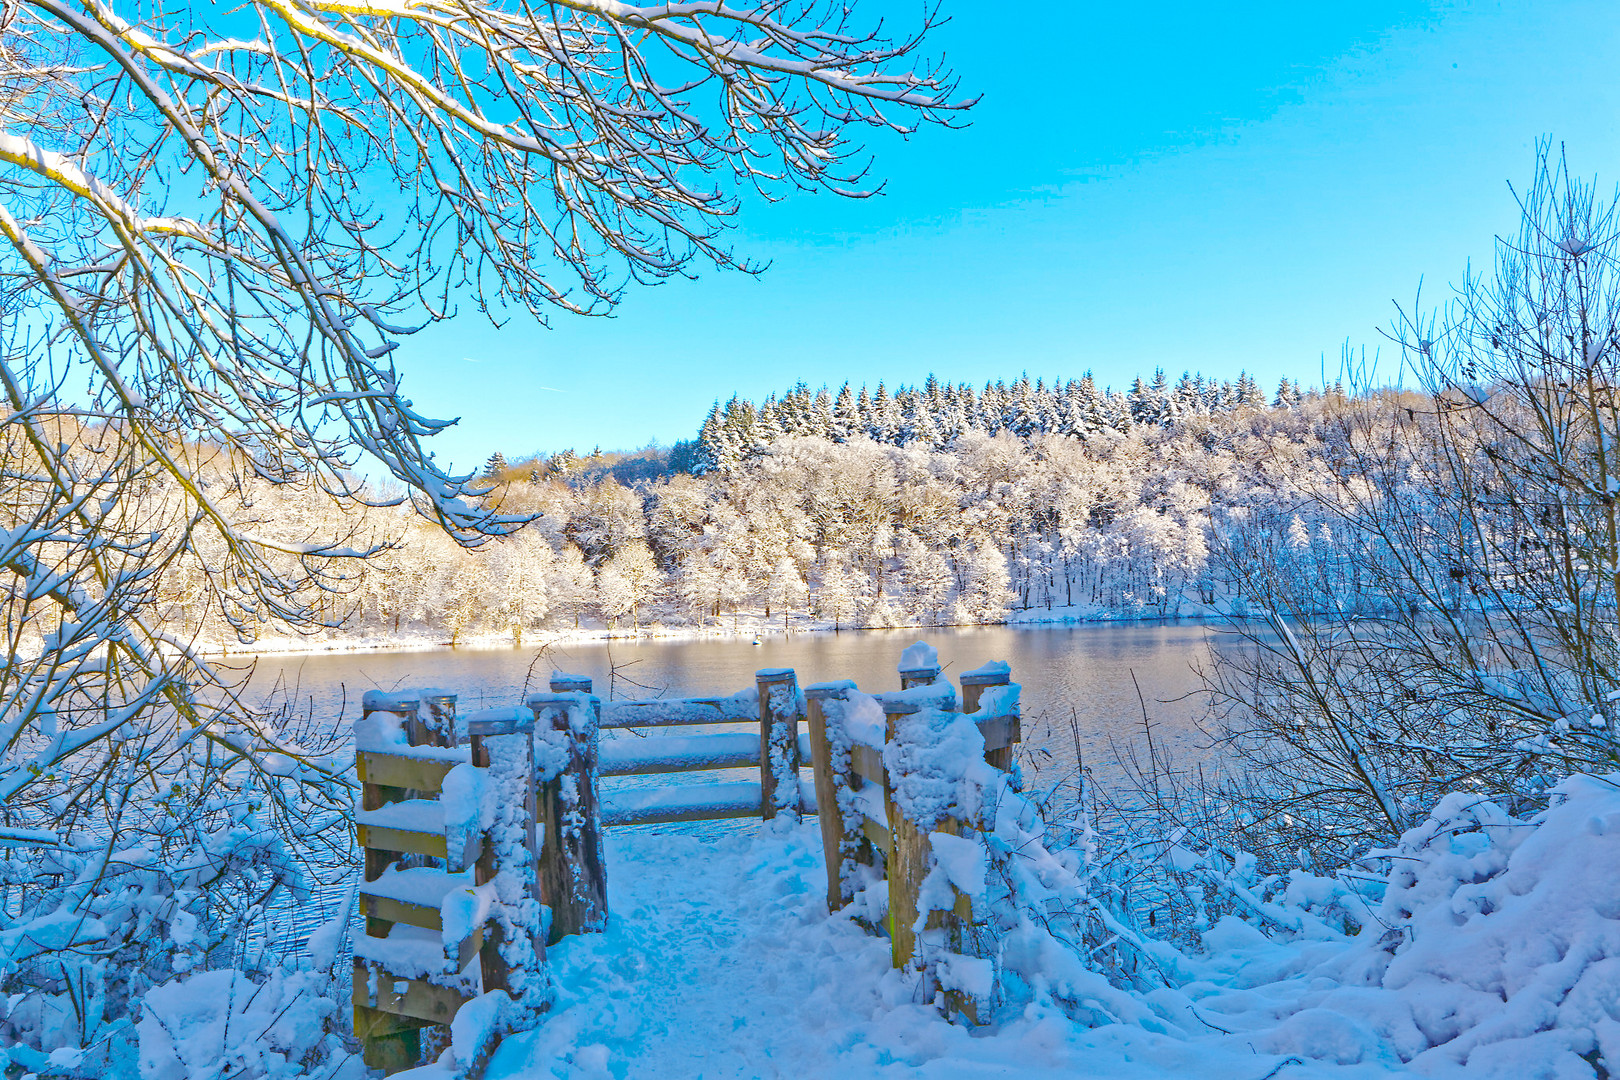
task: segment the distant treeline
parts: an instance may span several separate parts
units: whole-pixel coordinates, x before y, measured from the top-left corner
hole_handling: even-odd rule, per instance
[[[826,385],[813,392],[803,381],[782,395],[770,395],[760,405],[734,395],[723,407],[717,402],[704,421],[695,448],[681,443],[680,464],[697,473],[733,467],[785,437],[811,436],[842,443],[858,437],[889,445],[941,450],[969,431],[993,436],[1004,432],[1026,438],[1042,434],[1080,437],[1125,432],[1138,427],[1168,428],[1185,417],[1216,415],[1244,408],[1293,408],[1306,398],[1320,395],[1284,378],[1269,401],[1256,380],[1245,372],[1232,381],[1211,380],[1201,374],[1185,373],[1173,385],[1162,368],[1149,381],[1137,376],[1126,393],[1098,387],[1091,372],[1067,381],[1021,378],[1012,383],[988,381],[981,392],[968,383],[944,383],[932,375],[919,387],[900,386],[891,394],[882,381],[873,390],[844,383],[835,394]]]

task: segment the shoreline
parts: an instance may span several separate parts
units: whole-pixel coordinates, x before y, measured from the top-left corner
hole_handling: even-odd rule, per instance
[[[576,629],[537,632],[515,642],[510,634],[471,635],[456,642],[430,640],[425,636],[404,634],[388,638],[364,637],[312,640],[294,637],[272,637],[246,645],[227,646],[216,642],[197,649],[203,656],[222,659],[378,652],[481,650],[540,650],[544,648],[597,643],[655,641],[692,641],[732,638],[755,640],[802,634],[862,633],[887,631],[904,633],[996,627],[1041,629],[1118,624],[1214,623],[1228,618],[1227,614],[1209,610],[1180,615],[1157,616],[1090,611],[1026,609],[995,623],[938,623],[897,626],[837,626],[821,621],[784,630],[777,620],[766,623],[758,616],[745,616],[736,628],[652,625],[631,630],[583,627]]]

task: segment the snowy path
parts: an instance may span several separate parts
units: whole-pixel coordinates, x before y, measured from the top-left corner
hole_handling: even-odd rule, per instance
[[[887,941],[870,937],[845,918],[826,916],[819,836],[811,824],[779,837],[755,825],[717,841],[615,830],[608,835],[611,927],[607,934],[572,938],[551,952],[560,995],[556,1007],[537,1031],[507,1039],[491,1064],[491,1080],[554,1077],[760,1078],[781,1077],[1074,1077],[1161,1080],[1167,1077],[1207,1077],[1213,1080],[1305,1080],[1311,1076],[1352,1080],[1393,1075],[1390,1069],[1371,1065],[1336,1067],[1255,1052],[1248,1041],[1224,1037],[1188,1042],[1124,1026],[1092,1030],[1075,1025],[1054,1009],[1032,1008],[989,1031],[971,1033],[910,1000],[909,988],[890,970]]]

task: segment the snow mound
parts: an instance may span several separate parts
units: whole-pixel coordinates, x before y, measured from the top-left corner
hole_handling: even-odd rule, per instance
[[[898,666],[899,671],[904,672],[938,670],[940,665],[937,648],[919,640],[903,650]]]
[[[1366,928],[1346,961],[1345,982],[1379,985],[1410,1010],[1410,1024],[1382,1025],[1414,1066],[1462,1066],[1470,1077],[1521,1077],[1530,1058],[1543,1063],[1539,1076],[1591,1076],[1586,1059],[1596,1051],[1609,1062],[1620,1062],[1620,778],[1576,775],[1559,785],[1550,808],[1528,821],[1516,819],[1491,802],[1457,793],[1444,798],[1426,822],[1405,834],[1390,855],[1392,867],[1377,918],[1385,925]]]
[[[140,1080],[197,1080],[226,1076],[248,1080],[305,1075],[301,1067],[329,1043],[328,1054],[344,1061],[330,1076],[358,1080],[366,1074],[358,1059],[343,1052],[337,1036],[330,1034],[328,1021],[337,1005],[314,973],[276,971],[267,979],[258,982],[237,971],[215,970],[156,986],[144,996],[138,1031]]]

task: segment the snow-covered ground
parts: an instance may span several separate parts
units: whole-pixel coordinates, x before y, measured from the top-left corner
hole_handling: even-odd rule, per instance
[[[558,987],[558,1003],[537,1030],[506,1039],[491,1064],[490,1080],[545,1078],[976,1077],[1209,1078],[1213,1080],[1305,1080],[1310,1077],[1365,1078],[1405,1074],[1399,1062],[1349,1019],[1296,1016],[1292,1031],[1245,1032],[1242,1027],[1263,1018],[1275,1028],[1279,1002],[1257,1000],[1237,974],[1216,975],[1205,991],[1226,1014],[1208,1017],[1236,1034],[1208,1033],[1189,1039],[1122,1024],[1092,1029],[1070,1021],[1055,1005],[1034,1005],[979,1031],[946,1022],[891,968],[888,941],[870,936],[845,916],[827,916],[820,840],[813,823],[779,834],[754,824],[716,841],[638,830],[614,830],[608,837],[611,924],[606,934],[570,938],[549,953]],[[1278,951],[1236,931],[1233,946]],[[1302,1041],[1325,1053],[1327,1061],[1299,1057]]]

